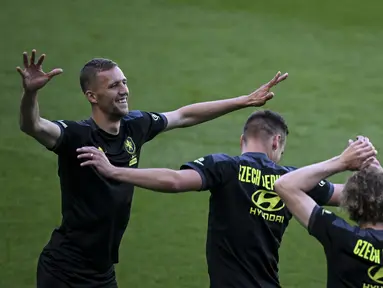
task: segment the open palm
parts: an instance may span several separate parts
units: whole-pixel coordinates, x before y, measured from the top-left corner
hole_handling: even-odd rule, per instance
[[[22,78],[23,86],[26,91],[36,91],[44,87],[53,77],[62,73],[62,69],[56,68],[46,74],[42,69],[42,64],[45,58],[45,54],[41,55],[36,64],[35,62],[36,54],[36,50],[32,50],[30,61],[28,61],[28,56],[27,52],[23,52],[23,56],[24,70],[19,67],[16,68]]]

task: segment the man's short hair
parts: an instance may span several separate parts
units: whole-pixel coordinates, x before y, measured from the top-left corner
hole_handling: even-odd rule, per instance
[[[279,114],[275,112],[268,110],[260,110],[262,111],[257,111],[251,114],[245,124],[243,132],[244,138],[245,140],[249,138],[261,137],[265,139],[268,137],[278,134],[282,135],[281,136],[281,141],[284,142],[286,137],[289,133],[288,127],[283,117]]]
[[[350,219],[360,224],[367,223],[375,224],[383,221],[383,171],[381,167],[370,166],[353,174],[346,182],[342,195],[341,204],[349,214]]]
[[[80,73],[80,85],[83,92],[84,94],[88,89],[90,84],[94,79],[99,72],[106,71],[118,66],[114,61],[108,59],[100,58],[94,58],[85,64]]]

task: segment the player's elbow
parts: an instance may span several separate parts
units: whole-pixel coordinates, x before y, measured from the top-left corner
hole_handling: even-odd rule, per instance
[[[289,191],[290,187],[291,186],[289,182],[284,179],[284,177],[282,177],[278,179],[274,184],[275,191],[279,194],[283,195],[287,191]]]
[[[24,122],[20,121],[19,126],[20,130],[24,133],[28,135],[32,136],[34,135],[36,130],[38,129],[32,125],[28,124]]]
[[[19,122],[19,127],[22,132],[28,135],[33,136],[37,134],[41,129],[40,123],[37,123],[26,121],[25,120],[21,118]]]
[[[19,122],[19,127],[22,132],[27,134],[30,129],[30,124],[29,126],[25,120],[24,122],[21,116]]]
[[[182,192],[182,181],[177,177],[172,177],[168,182],[166,186],[167,186],[169,191],[172,192],[176,193],[177,192]]]
[[[179,108],[181,109],[176,110],[177,120],[177,126],[180,128],[184,128],[193,126],[199,123],[200,122],[196,117],[195,115],[191,114],[190,113],[185,107]]]
[[[168,182],[167,185],[169,189],[168,188],[169,191],[174,193],[181,192],[185,192],[190,190],[188,186],[189,186],[185,178],[180,172],[181,171],[174,171],[172,174],[172,176],[168,178]]]

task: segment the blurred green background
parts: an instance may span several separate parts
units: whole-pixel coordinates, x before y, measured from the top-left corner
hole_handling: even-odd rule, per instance
[[[37,259],[53,228],[60,223],[60,197],[55,156],[18,130],[18,117],[21,83],[15,67],[22,64],[22,52],[36,48],[38,53],[46,53],[45,70],[60,67],[65,72],[53,80],[40,94],[41,116],[51,119],[81,119],[89,116],[89,105],[81,93],[78,78],[82,65],[94,56],[114,59],[126,73],[131,94],[130,109],[165,112],[194,102],[225,98],[248,93],[273,77],[277,71],[289,72],[290,78],[274,90],[276,97],[264,107],[283,113],[289,123],[291,132],[283,163],[287,165],[302,165],[333,156],[344,148],[348,139],[362,133],[370,137],[378,149],[383,147],[383,132],[381,126],[381,110],[383,105],[381,73],[383,34],[382,1],[326,0],[255,1],[245,0],[144,0],[114,1],[88,0],[46,1],[6,0],[0,11],[1,55],[0,83],[1,87],[0,124],[0,287],[34,288]],[[165,195],[137,189],[130,224],[122,243],[120,261],[117,270],[120,287],[168,288],[179,287],[208,287],[205,252],[208,200],[208,193]],[[178,168],[182,163],[210,153],[222,152],[234,155],[239,153],[239,138],[244,121],[253,110],[249,108],[196,127],[165,133],[146,145],[143,151],[141,167],[161,167]],[[281,250],[280,277],[284,287],[325,287],[326,267],[321,246],[293,221],[285,236]],[[343,181],[347,175],[341,175],[332,180]]]

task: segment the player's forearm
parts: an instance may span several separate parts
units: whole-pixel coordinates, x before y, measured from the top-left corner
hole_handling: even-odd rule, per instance
[[[178,176],[177,171],[169,169],[161,168],[140,169],[124,168],[115,168],[112,174],[112,178],[118,181],[123,182],[130,183],[136,186],[155,191],[162,192],[179,192],[180,188],[178,184]]]
[[[22,131],[30,135],[37,133],[39,129],[39,123],[40,119],[39,108],[37,98],[37,92],[25,92],[22,97],[21,101],[20,110],[20,117],[19,124]]]
[[[345,165],[341,162],[339,157],[335,157],[328,160],[298,169],[294,171],[287,173],[277,180],[276,186],[280,189],[280,194],[287,193],[285,194],[292,193],[297,190],[303,191],[307,193],[317,185],[321,180],[343,171],[345,170]]]
[[[40,117],[39,108],[37,98],[37,93],[35,92],[31,94],[24,93],[22,97],[20,108],[20,129],[25,133],[29,135],[35,139],[44,146],[48,148],[52,148],[56,145],[57,139],[59,139],[61,132],[60,128],[55,124],[48,120]]]
[[[222,100],[212,101],[193,104],[185,106],[177,110],[180,114],[181,123],[182,123],[181,127],[187,127],[191,126],[211,120],[229,113],[249,106],[247,96],[241,96],[233,98]]]

